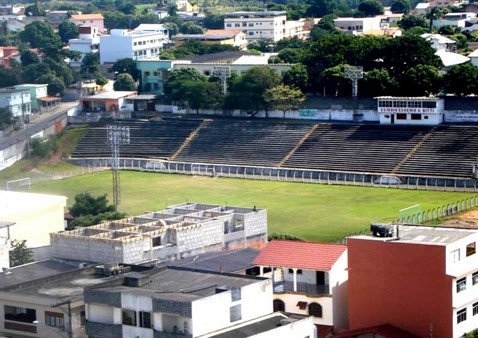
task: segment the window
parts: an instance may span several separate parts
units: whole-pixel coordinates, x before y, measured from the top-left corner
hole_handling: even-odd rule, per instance
[[[60,313],[45,311],[45,324],[49,326],[63,328],[64,326],[64,317],[62,313]]]
[[[414,120],[421,120],[421,116],[422,118],[421,114],[411,114],[411,119]]]
[[[457,262],[460,261],[460,249],[457,249],[452,251],[451,250],[452,262],[455,263]]]
[[[398,120],[406,120],[407,118],[407,114],[400,113],[396,114],[397,121]]]
[[[457,293],[462,291],[466,290],[466,277],[457,280],[456,285],[456,291]]]
[[[297,274],[302,274],[302,269],[297,269]],[[290,274],[293,274],[294,270],[289,268],[288,271]]]
[[[239,23],[235,23],[234,27],[235,26],[236,27],[240,27],[240,24]]]
[[[274,299],[273,302],[273,310],[274,312],[281,311],[285,311],[285,304],[282,300],[276,299]]]
[[[229,23],[225,25],[227,26],[225,27],[231,27],[233,26]]]
[[[150,72],[149,71],[145,71],[144,75],[145,73],[145,76],[149,76],[150,74]]]
[[[232,287],[231,290],[231,301],[236,301],[241,300],[241,288],[239,287]]]
[[[466,256],[470,256],[476,253],[476,242],[474,242],[469,244],[468,244],[466,248]]]
[[[436,102],[434,101],[427,101],[423,102],[423,108],[436,108]]]
[[[478,313],[478,302],[474,303],[472,306],[473,316],[477,315]]]
[[[409,101],[408,103],[408,107],[413,108],[421,108],[421,102],[419,101]]]
[[[153,247],[161,246],[161,237],[159,236],[157,237],[153,237],[152,241],[153,245]]]
[[[308,309],[309,315],[315,317],[322,318],[322,308],[320,304],[316,303],[310,303]]]
[[[139,326],[145,328],[151,328],[151,314],[150,312],[146,312],[140,311],[139,314]]]
[[[241,308],[241,304],[233,306],[230,309],[230,322],[232,322],[237,321],[242,319]]]
[[[125,325],[136,326],[136,312],[132,310],[123,309],[122,314],[122,323]]]
[[[473,285],[478,284],[478,270],[476,273],[475,271],[472,275],[472,283]]]
[[[80,324],[83,328],[84,327],[86,322],[86,318],[85,311],[81,311],[80,314]]]
[[[37,320],[36,315],[36,310],[34,309],[11,306],[5,305],[4,307],[4,311],[5,315],[4,316],[5,320],[24,322],[28,323],[32,323]]]
[[[458,311],[457,312],[457,323],[460,323],[466,320],[466,316],[467,316],[466,312],[466,308],[465,308],[463,309],[462,309]]]
[[[402,108],[407,106],[407,102],[405,101],[393,101],[393,107],[397,107]]]

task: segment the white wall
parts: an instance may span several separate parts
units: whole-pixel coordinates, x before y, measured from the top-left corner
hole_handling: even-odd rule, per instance
[[[100,46],[99,50],[100,56],[100,64],[109,63],[115,63],[118,59],[127,58],[132,58],[133,52],[132,38],[133,37],[126,35],[127,30],[111,30],[112,35],[106,35],[100,37]],[[124,32],[124,35],[119,34]]]
[[[121,309],[102,305],[94,304],[88,303],[90,304],[85,304],[86,314],[87,319],[98,323],[109,324],[122,324],[122,318]]]
[[[7,268],[10,267],[9,262],[9,247],[10,247],[8,239],[4,237],[0,237],[0,268],[7,267]]]
[[[313,324],[312,317],[308,317],[303,319],[302,319],[286,325],[277,327],[277,328],[264,332],[250,336],[252,338],[267,338],[290,337],[296,337],[300,338],[307,337],[313,338],[317,337],[317,331],[315,325]]]
[[[337,260],[330,271],[329,284],[332,296],[333,310],[333,326],[341,328],[348,328],[348,292],[347,288],[348,280],[348,262],[347,249]]]
[[[334,320],[333,315],[333,304],[332,297],[328,296],[324,297],[315,297],[311,295],[302,294],[296,293],[280,293],[274,294],[274,299],[279,299],[283,301],[285,305],[285,312],[295,313],[301,315],[308,315],[308,305],[302,311],[297,305],[300,300],[308,304],[316,302],[322,306],[322,318],[316,317],[312,317],[312,321],[316,324],[323,325],[333,325]]]

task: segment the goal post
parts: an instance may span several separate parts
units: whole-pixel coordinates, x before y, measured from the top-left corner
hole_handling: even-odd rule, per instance
[[[13,190],[17,188],[21,188],[26,187],[29,189],[31,188],[31,181],[30,177],[28,177],[26,178],[11,180],[6,182],[6,190],[8,191]]]

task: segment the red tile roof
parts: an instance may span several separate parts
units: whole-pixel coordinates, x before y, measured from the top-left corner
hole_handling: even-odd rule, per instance
[[[91,13],[93,14],[72,14],[71,17],[74,20],[80,21],[81,20],[101,20],[105,18],[101,14],[95,13]]]
[[[272,240],[267,245],[256,258],[253,262],[253,264],[265,266],[282,267],[325,271],[329,271],[337,260],[344,252],[348,247],[345,245],[324,243],[312,242],[305,242],[285,240]]]

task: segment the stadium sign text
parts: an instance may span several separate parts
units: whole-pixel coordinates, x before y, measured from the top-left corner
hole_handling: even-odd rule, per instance
[[[406,108],[386,107],[379,107],[378,110],[379,114],[381,112],[400,113],[434,113],[436,109],[432,108]]]

